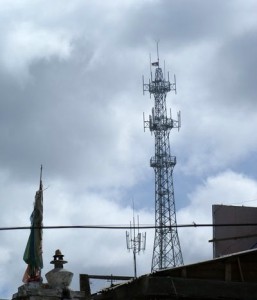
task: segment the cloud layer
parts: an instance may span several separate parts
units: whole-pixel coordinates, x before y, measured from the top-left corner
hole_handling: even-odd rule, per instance
[[[149,165],[149,158],[154,155],[154,137],[148,132],[144,133],[142,113],[149,114],[153,105],[153,98],[142,94],[142,74],[149,77],[149,52],[155,60],[156,41],[159,40],[160,57],[162,66],[165,58],[166,70],[170,70],[170,78],[176,73],[178,95],[167,95],[167,105],[175,118],[177,111],[182,110],[182,127],[179,133],[172,131],[170,135],[172,155],[176,155],[178,162],[174,171],[175,193],[178,224],[211,223],[211,205],[215,203],[256,205],[257,179],[255,171],[257,144],[254,133],[257,126],[256,93],[256,4],[253,0],[224,2],[147,0],[141,1],[86,1],[76,0],[71,3],[26,0],[18,1],[1,1],[0,15],[2,22],[0,28],[0,87],[1,91],[0,110],[0,182],[1,226],[28,226],[35,192],[38,185],[40,164],[44,167],[43,176],[45,189],[44,212],[44,225],[59,225],[129,224],[132,217],[132,198],[135,204],[135,214],[139,214],[141,224],[154,224],[154,174]],[[78,273],[133,275],[132,254],[126,252],[125,231],[67,230],[44,230],[44,275],[52,267],[48,264],[57,248],[61,249],[69,263],[66,267],[75,273],[73,288],[78,288]],[[22,258],[29,231],[1,231],[0,256],[1,298],[9,298],[18,290],[25,267]],[[212,245],[208,243],[212,233],[210,229],[189,228],[179,230],[185,264],[212,257]],[[138,259],[139,274],[150,272],[154,231],[148,230],[147,235],[147,250]]]

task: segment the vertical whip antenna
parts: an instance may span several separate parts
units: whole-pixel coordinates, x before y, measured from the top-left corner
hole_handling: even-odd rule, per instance
[[[159,45],[158,47],[159,41],[155,42],[157,43],[157,59],[159,65]]]

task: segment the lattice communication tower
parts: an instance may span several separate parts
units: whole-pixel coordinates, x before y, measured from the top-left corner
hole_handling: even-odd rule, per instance
[[[171,155],[169,137],[170,130],[174,128],[180,129],[181,123],[180,111],[177,120],[173,120],[171,116],[171,111],[169,117],[167,116],[166,99],[166,94],[171,91],[176,92],[176,79],[174,74],[174,82],[170,84],[168,72],[168,80],[165,79],[162,69],[159,65],[159,61],[158,44],[157,46],[157,61],[152,63],[150,60],[151,77],[148,83],[144,83],[144,76],[143,79],[143,92],[148,91],[154,98],[154,106],[148,120],[144,120],[144,129],[148,127],[155,137],[155,155],[150,160],[150,166],[154,168],[155,176],[155,235],[151,271],[155,271],[178,266],[183,265],[183,259],[178,235],[177,228],[173,180],[173,170],[176,163],[176,157]],[[152,76],[152,67],[155,67],[155,77]]]

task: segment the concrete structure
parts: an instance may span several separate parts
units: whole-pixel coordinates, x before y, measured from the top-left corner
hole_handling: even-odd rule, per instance
[[[257,250],[255,249],[211,260],[189,265],[158,271],[129,281],[103,290],[98,293],[91,296],[92,300],[130,300],[134,299],[141,300],[153,299],[158,300],[176,300],[180,299],[187,300],[218,300],[223,299],[232,300],[250,300],[257,299]]]
[[[71,282],[73,277],[73,273],[68,271],[63,268],[63,264],[67,263],[68,262],[63,260],[63,256],[60,250],[56,250],[54,257],[54,260],[49,263],[54,264],[54,269],[49,272],[45,275],[49,285],[52,288],[56,288],[67,289],[69,286]]]
[[[12,300],[47,300],[70,299],[85,300],[89,298],[89,294],[86,298],[85,292],[79,291],[72,291],[69,287],[74,273],[68,271],[63,268],[63,264],[68,262],[63,260],[63,256],[60,250],[56,250],[52,263],[55,265],[54,269],[47,273],[46,277],[48,281],[47,283],[43,283],[43,281],[32,281],[22,285],[18,288],[18,292],[12,296]]]
[[[233,224],[233,226],[213,226],[213,240],[210,240],[214,243],[213,246],[213,257],[219,257],[225,255],[242,251],[252,249],[257,247],[257,226],[253,224],[257,224],[257,207],[232,206],[220,205],[213,205],[212,208],[213,220],[213,224],[216,225],[225,224],[223,225]],[[238,226],[242,224],[245,226]]]

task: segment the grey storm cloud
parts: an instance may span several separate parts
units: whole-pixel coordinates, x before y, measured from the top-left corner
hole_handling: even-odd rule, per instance
[[[235,109],[247,109],[251,111],[256,108],[256,99],[257,89],[256,84],[254,84],[257,73],[257,59],[254,54],[257,48],[257,37],[256,30],[250,29],[231,37],[227,40],[224,43],[217,52],[212,76],[209,80],[209,84],[215,85],[214,95],[217,99],[217,103],[227,105],[232,111]]]
[[[128,224],[132,216],[132,199],[135,199],[135,214],[139,213],[143,224],[154,224],[154,171],[150,168],[149,160],[154,154],[154,138],[149,131],[143,131],[143,111],[148,117],[155,100],[142,92],[142,74],[147,81],[149,77],[149,52],[156,58],[156,40],[159,40],[161,66],[164,59],[171,78],[174,72],[177,76],[178,94],[167,94],[167,106],[175,119],[177,110],[182,112],[182,127],[179,133],[172,131],[170,135],[172,154],[177,156],[177,164],[174,170],[175,195],[178,223],[211,222],[211,203],[242,203],[252,199],[251,205],[256,205],[257,178],[253,167],[257,150],[257,141],[253,138],[257,122],[255,98],[256,92],[256,1],[166,1],[162,0],[128,1],[73,1],[65,4],[61,1],[8,1],[1,1],[0,54],[0,182],[1,226],[22,226],[31,224],[29,220],[38,183],[40,165],[43,164],[44,201],[44,225]],[[76,273],[97,273],[130,275],[133,268],[131,255],[126,252],[124,232],[82,231],[46,231],[44,233],[44,272],[49,271],[49,263],[55,250],[60,247],[69,262],[69,269]],[[0,297],[5,298],[16,292],[26,267],[22,257],[29,231],[15,232],[1,231],[0,256]],[[193,231],[186,229],[179,232],[185,264],[211,257],[210,234],[209,230]],[[139,260],[140,274],[149,272],[153,241],[153,231],[147,233],[147,251]],[[188,248],[193,242],[195,247]]]
[[[132,88],[126,72],[127,64],[122,61],[121,54],[118,50],[111,54],[107,49],[107,59],[97,58],[91,49],[77,40],[72,42],[72,50],[68,58],[64,59],[53,57],[46,59],[35,60],[29,64],[29,76],[20,84],[14,81],[7,85],[5,79],[2,83],[2,91],[3,99],[1,103],[1,110],[2,154],[1,159],[3,168],[12,169],[13,175],[18,177],[20,170],[24,179],[24,169],[28,177],[34,166],[45,162],[57,176],[69,178],[79,177],[86,173],[90,174],[86,181],[98,177],[97,183],[102,175],[107,176],[106,167],[117,164],[122,160],[123,153],[121,148],[119,155],[114,156],[111,154],[119,151],[119,144],[126,135],[131,135],[130,131],[124,132],[127,122],[126,118],[121,118],[119,111],[128,102],[124,97],[124,90]],[[119,74],[124,74],[123,78]],[[131,85],[135,88],[135,83]],[[132,116],[128,117],[132,120]]]
[[[150,46],[153,41],[160,41],[163,48],[175,51],[180,51],[185,47],[213,39],[220,35],[224,35],[231,27],[230,21],[233,21],[233,15],[235,6],[233,2],[215,1],[217,2],[191,1],[163,1],[144,1],[137,5],[131,7],[121,25],[120,36],[121,40],[125,42],[127,46],[142,46],[143,42]]]

